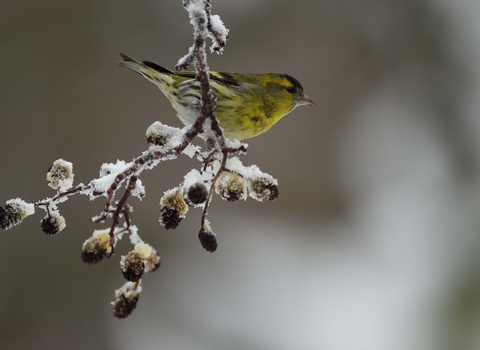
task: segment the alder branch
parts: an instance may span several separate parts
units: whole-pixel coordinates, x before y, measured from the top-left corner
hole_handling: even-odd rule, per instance
[[[73,187],[73,164],[62,159],[55,160],[47,174],[48,185],[57,192],[55,196],[32,203],[28,203],[19,198],[8,200],[5,206],[0,208],[0,228],[9,229],[19,224],[28,216],[33,215],[36,209],[43,209],[46,213],[41,222],[41,229],[49,235],[55,235],[65,228],[65,220],[60,214],[58,206],[72,196],[78,194],[88,195],[91,200],[106,197],[102,212],[92,220],[98,225],[111,218],[113,223],[107,228],[97,230],[83,243],[81,258],[85,263],[95,264],[114,255],[116,243],[127,233],[134,248],[120,259],[121,271],[127,282],[115,292],[114,317],[124,318],[130,315],[136,307],[141,289],[141,275],[157,270],[161,260],[158,251],[140,239],[137,227],[131,223],[131,207],[127,202],[132,196],[141,199],[145,196],[145,189],[140,179],[141,172],[155,168],[162,161],[173,160],[183,154],[197,158],[201,163],[200,170],[193,169],[186,174],[179,186],[165,192],[160,201],[160,216],[159,223],[167,229],[175,229],[183,219],[190,207],[202,209],[199,237],[201,245],[209,252],[215,251],[218,246],[216,237],[207,219],[208,210],[214,192],[227,201],[246,200],[248,196],[259,201],[273,200],[278,197],[278,183],[271,175],[262,172],[256,165],[245,167],[237,157],[246,152],[248,145],[226,139],[215,115],[217,100],[210,87],[210,75],[206,53],[206,41],[209,37],[213,43],[211,51],[219,53],[223,50],[229,35],[219,16],[211,14],[211,0],[183,0],[183,6],[188,11],[194,31],[194,41],[187,54],[179,60],[176,68],[183,71],[192,63],[196,72],[195,79],[199,82],[201,90],[200,111],[194,123],[179,129],[155,122],[147,130],[147,140],[149,148],[130,162],[105,163],[101,166],[99,177],[92,180],[86,185],[82,184]],[[191,143],[195,137],[204,133],[209,127],[215,137],[207,140],[207,151]],[[115,201],[116,193],[125,182],[125,189],[120,200]],[[119,222],[123,216],[124,224]]]

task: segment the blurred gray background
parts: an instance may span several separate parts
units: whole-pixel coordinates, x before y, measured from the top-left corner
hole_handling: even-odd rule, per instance
[[[221,246],[213,255],[204,251],[197,240],[200,212],[193,209],[175,232],[158,226],[159,200],[163,192],[181,183],[184,174],[200,164],[186,157],[163,164],[141,176],[148,193],[142,203],[133,198],[133,219],[142,238],[157,248],[163,258],[161,269],[145,277],[137,310],[126,320],[113,319],[110,302],[124,281],[119,269],[119,257],[131,247],[126,239],[113,258],[90,267],[80,261],[81,245],[97,227],[90,220],[102,209],[103,201],[76,196],[59,208],[67,221],[66,230],[51,238],[40,230],[41,211],[10,231],[0,232],[0,349],[144,349],[381,350],[480,349],[480,174],[480,49],[479,2],[466,0],[306,0],[302,1],[244,0],[213,1],[213,13],[219,14],[232,34],[223,56],[209,55],[211,70],[250,72],[284,72],[295,76],[318,106],[300,108],[277,124],[269,133],[248,141],[250,148],[243,164],[256,164],[280,181],[280,198],[272,203],[226,203],[216,196],[208,215]],[[112,1],[0,0],[0,204],[17,196],[31,202],[54,194],[44,179],[52,161],[61,157],[74,163],[75,183],[86,183],[97,175],[102,162],[129,161],[146,149],[145,130],[154,121],[181,126],[165,97],[149,82],[116,66],[119,51],[172,68],[192,43],[192,29],[180,0]]]

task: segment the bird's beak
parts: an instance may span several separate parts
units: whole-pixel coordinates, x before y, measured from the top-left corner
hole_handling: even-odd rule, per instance
[[[308,96],[303,93],[296,99],[296,104],[297,106],[306,105],[311,106],[315,106],[315,104]]]

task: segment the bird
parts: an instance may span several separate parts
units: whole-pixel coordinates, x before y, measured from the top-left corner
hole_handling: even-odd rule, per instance
[[[243,140],[252,138],[266,132],[283,117],[291,112],[298,106],[315,106],[314,102],[304,93],[302,85],[296,79],[289,75],[281,73],[253,74],[210,71],[210,87],[212,92],[216,97],[217,108],[214,113],[225,137],[231,140]],[[196,75],[193,71],[174,72],[149,61],[138,61],[120,52],[122,60],[118,64],[122,67],[139,74],[157,86],[169,100],[184,126],[193,124],[200,113],[201,107],[201,90],[199,81],[195,79]],[[204,133],[198,136],[206,140],[214,139],[214,135],[207,121]]]

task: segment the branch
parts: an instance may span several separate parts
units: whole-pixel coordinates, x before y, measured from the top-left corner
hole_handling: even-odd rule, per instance
[[[212,39],[212,52],[221,53],[229,36],[227,30],[218,16],[211,14],[210,0],[183,0],[183,6],[188,11],[194,30],[194,41],[187,55],[180,59],[176,68],[183,71],[192,63],[196,71],[195,78],[201,87],[201,109],[194,123],[179,129],[155,122],[147,130],[148,149],[130,162],[105,163],[101,166],[99,177],[92,180],[86,185],[73,186],[73,164],[62,159],[55,160],[47,174],[48,185],[57,192],[53,197],[40,200],[32,204],[18,198],[7,201],[5,206],[0,208],[0,228],[9,229],[19,224],[28,216],[33,215],[36,209],[42,209],[46,213],[41,222],[41,229],[49,235],[54,235],[66,228],[65,220],[60,214],[58,206],[72,196],[78,194],[88,195],[91,200],[106,197],[102,212],[92,220],[98,225],[111,218],[111,226],[94,231],[82,246],[81,258],[85,263],[95,264],[114,255],[116,243],[127,233],[134,248],[120,259],[121,271],[127,282],[115,292],[114,317],[121,318],[129,316],[136,307],[141,289],[141,279],[144,273],[155,271],[160,265],[160,257],[157,251],[140,238],[137,227],[131,224],[131,207],[127,202],[132,196],[141,199],[145,196],[145,189],[139,177],[143,171],[153,169],[163,161],[172,160],[184,154],[201,162],[200,170],[193,169],[187,173],[179,186],[165,192],[160,201],[160,224],[167,229],[175,229],[185,217],[190,208],[201,208],[202,214],[198,237],[203,248],[212,253],[219,246],[207,217],[209,205],[215,192],[227,201],[246,200],[249,196],[259,201],[273,200],[278,197],[278,181],[255,166],[244,167],[237,156],[246,153],[248,145],[226,139],[215,115],[216,99],[210,88],[210,75],[206,53],[206,38]],[[211,128],[216,138],[207,140],[207,151],[191,144],[195,137],[203,133],[206,128]],[[120,200],[115,201],[115,194],[125,182],[125,189]],[[124,224],[119,222],[124,217]]]

